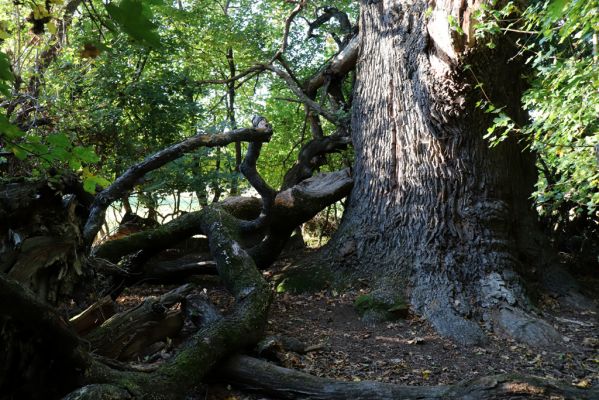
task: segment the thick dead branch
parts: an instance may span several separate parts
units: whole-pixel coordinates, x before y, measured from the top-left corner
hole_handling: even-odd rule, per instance
[[[83,236],[86,244],[91,245],[104,220],[106,208],[113,202],[123,196],[147,173],[158,168],[175,159],[200,147],[212,147],[223,146],[236,141],[244,141],[261,142],[270,140],[272,130],[268,129],[262,130],[243,128],[220,134],[199,134],[158,152],[130,168],[107,188],[97,195],[92,205],[89,217],[84,228]]]
[[[332,153],[344,149],[346,149],[351,140],[348,136],[336,135],[326,136],[328,137],[317,138],[312,140],[304,145],[300,150],[297,163],[293,167],[289,169],[285,175],[282,187],[283,190],[291,187],[312,176],[315,170],[326,163],[326,154]]]
[[[202,211],[198,211],[185,214],[156,229],[141,232],[133,234],[127,237],[103,243],[94,250],[94,256],[106,259],[113,262],[117,262],[124,256],[140,250],[148,251],[153,250],[157,252],[174,245],[194,235],[203,233],[201,227]],[[230,198],[220,203],[221,207],[235,217],[243,219],[251,219],[256,218],[260,211],[261,203],[259,199],[247,197],[238,197],[234,198]]]
[[[181,307],[173,308],[178,304],[184,302],[185,296],[191,289],[191,285],[186,285],[167,293],[159,298],[149,298],[136,307],[115,315],[106,321],[97,329],[92,332],[86,337],[95,353],[100,355],[119,360],[128,360],[135,357],[148,346],[163,339],[176,336],[183,326],[184,319]]]
[[[272,211],[271,223],[268,227],[268,231],[264,240],[248,251],[259,267],[265,267],[271,264],[280,253],[295,228],[314,217],[317,213],[329,205],[342,199],[349,194],[353,183],[349,169],[319,175],[305,180],[289,189],[281,192],[277,195]]]
[[[90,306],[79,314],[71,318],[69,321],[76,332],[81,336],[85,335],[95,328],[101,325],[105,321],[116,313],[115,304],[113,300],[109,296],[105,296]]]
[[[309,95],[315,94],[318,89],[324,85],[327,78],[327,76],[339,79],[343,77],[351,70],[355,67],[359,51],[359,43],[358,36],[355,36],[342,51],[333,58],[327,65],[311,78],[303,85],[304,92]]]
[[[511,374],[506,374],[477,378],[452,385],[432,386],[403,386],[372,381],[352,382],[345,382],[319,377],[277,366],[268,362],[245,356],[236,356],[231,359],[219,370],[219,374],[229,382],[238,384],[246,388],[263,392],[284,399],[307,398],[311,399],[332,400],[359,399],[363,400],[410,399],[428,400],[477,399],[511,399],[520,398],[541,399],[556,398],[578,400],[599,398],[599,389],[581,389],[546,378]]]

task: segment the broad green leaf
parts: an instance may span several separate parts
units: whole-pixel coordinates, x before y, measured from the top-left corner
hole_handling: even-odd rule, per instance
[[[569,0],[552,0],[548,7],[547,8],[547,14],[551,19],[556,20],[562,17],[562,13],[565,7]]]
[[[11,71],[11,66],[10,61],[8,57],[5,53],[1,52],[0,53],[0,80],[13,81],[14,77]]]
[[[96,183],[93,179],[89,178],[85,178],[83,182],[83,187],[85,191],[89,193],[94,194],[96,193]]]
[[[53,145],[57,147],[66,148],[70,147],[71,146],[71,142],[70,140],[65,134],[61,133],[55,133],[57,134],[52,134],[47,137],[47,139],[48,143]]]
[[[4,115],[0,114],[0,135],[4,135],[10,141],[22,137],[24,134],[18,127],[10,123],[10,121]]]
[[[92,147],[86,147],[78,146],[74,148],[73,149],[73,153],[77,158],[83,162],[92,163],[99,161],[99,157],[96,154]]]
[[[161,47],[160,37],[156,31],[156,25],[151,22],[150,19],[143,14],[143,9],[141,0],[122,0],[118,6],[113,3],[106,4],[105,7],[109,15],[118,23],[122,30],[134,39],[147,47],[157,48]]]
[[[11,150],[15,156],[16,157],[21,160],[25,160],[27,158],[28,154],[29,153],[22,148],[18,146],[13,146],[12,145]]]

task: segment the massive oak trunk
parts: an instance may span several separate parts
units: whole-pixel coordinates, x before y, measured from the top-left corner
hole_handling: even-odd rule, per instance
[[[475,84],[481,82],[486,96],[518,122],[524,119],[519,103],[521,91],[521,64],[505,37],[498,38],[498,47],[492,50],[474,40],[472,14],[478,2],[443,0],[432,4],[422,0],[363,0],[360,22],[361,50],[359,57],[352,119],[353,141],[356,151],[355,182],[343,223],[331,247],[353,274],[377,277],[377,296],[396,295],[401,292],[408,297],[415,311],[427,318],[440,333],[464,343],[476,343],[485,339],[481,326],[498,330],[522,340],[539,344],[555,343],[560,338],[552,328],[534,317],[520,280],[541,240],[535,236],[534,219],[529,199],[535,179],[534,158],[514,140],[508,140],[492,149],[483,137],[492,118],[475,106],[484,94]],[[451,19],[466,32],[461,34],[452,29]]]

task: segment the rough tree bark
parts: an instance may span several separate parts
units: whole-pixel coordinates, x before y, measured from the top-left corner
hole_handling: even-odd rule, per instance
[[[352,138],[356,153],[354,176],[355,183],[341,227],[326,254],[336,257],[344,275],[377,276],[376,295],[397,297],[398,293],[408,297],[415,311],[427,318],[440,333],[467,345],[485,341],[482,325],[529,343],[540,345],[557,344],[561,339],[553,328],[535,317],[521,280],[544,240],[537,236],[529,198],[535,179],[534,157],[514,140],[508,140],[492,149],[483,138],[491,118],[475,106],[482,94],[475,81],[481,81],[487,96],[518,122],[525,118],[519,105],[522,65],[506,38],[493,51],[473,39],[473,14],[479,2],[447,0],[431,3],[421,0],[370,0],[361,2],[360,45],[352,119]],[[450,26],[451,16],[462,27],[463,36]],[[472,64],[472,72],[463,67]]]

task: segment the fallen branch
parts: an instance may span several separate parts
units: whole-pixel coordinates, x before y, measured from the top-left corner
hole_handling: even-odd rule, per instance
[[[201,227],[202,211],[198,211],[185,214],[155,229],[145,231],[136,233],[123,238],[106,242],[94,249],[93,255],[97,257],[106,259],[113,262],[117,262],[124,256],[140,250],[157,252],[174,245],[194,235],[203,233]],[[222,208],[235,217],[243,219],[252,219],[258,216],[260,208],[262,204],[260,200],[256,198],[246,197],[229,198],[219,204]]]
[[[578,400],[599,398],[599,389],[582,389],[546,378],[512,374],[505,374],[476,378],[451,385],[429,386],[405,386],[372,381],[346,382],[318,377],[305,373],[277,366],[268,362],[245,356],[235,356],[226,362],[219,370],[219,375],[228,382],[275,396],[282,399],[293,399],[304,398],[324,400],[343,400],[348,399],[375,400],[408,399],[431,400],[472,399],[482,400],[487,399],[504,399],[527,398],[543,399],[554,398]]]
[[[108,296],[106,296],[94,303],[82,312],[74,317],[70,318],[69,322],[78,335],[84,336],[95,328],[99,326],[116,313],[116,309],[114,301]]]
[[[129,360],[135,357],[148,346],[163,339],[176,336],[183,326],[184,318],[181,309],[172,309],[176,304],[184,302],[185,295],[191,290],[191,285],[186,285],[167,293],[158,298],[148,298],[142,303],[137,306],[115,315],[109,319],[86,337],[95,353],[107,357],[118,360]]]

